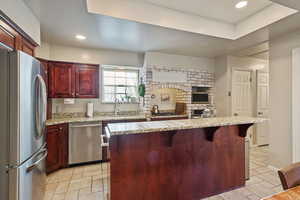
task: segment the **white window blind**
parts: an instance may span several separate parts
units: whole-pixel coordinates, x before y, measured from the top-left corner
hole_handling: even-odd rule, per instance
[[[138,69],[134,69],[133,67],[126,67],[110,66],[108,67],[103,67],[103,75],[102,79],[103,87],[102,97],[102,101],[106,103],[114,103],[115,101],[116,100],[120,102],[132,103],[136,103],[138,98],[137,89],[138,91],[138,83],[139,73]]]

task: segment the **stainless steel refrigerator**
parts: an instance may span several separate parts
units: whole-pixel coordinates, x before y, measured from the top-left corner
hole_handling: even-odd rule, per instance
[[[47,153],[45,138],[46,104],[47,99],[45,83],[41,75],[41,67],[39,61],[23,52],[0,49],[0,200],[42,200],[43,198],[46,178],[45,173],[45,160]]]

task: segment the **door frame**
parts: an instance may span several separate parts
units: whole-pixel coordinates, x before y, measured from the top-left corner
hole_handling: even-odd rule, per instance
[[[270,91],[270,75],[269,71],[263,70],[256,70],[256,78],[255,83],[256,81],[255,86],[256,84],[255,90],[256,90],[255,94],[256,98],[255,103],[255,117],[259,117],[257,116],[258,114],[258,74],[261,73],[267,73],[269,75],[268,82],[269,80],[268,85]],[[258,143],[258,136],[257,125],[255,125],[255,133],[256,141],[255,139],[256,145],[254,146],[261,146]],[[269,100],[269,112],[270,110],[270,95],[268,96]],[[265,121],[264,123],[266,123]],[[269,145],[268,143],[267,145]],[[262,146],[264,146],[263,144]],[[270,136],[269,137],[270,139]]]
[[[292,162],[295,163],[300,161],[300,145],[298,141],[300,140],[300,133],[299,135],[300,127],[299,119],[300,117],[300,107],[299,103],[300,99],[300,94],[299,90],[300,80],[298,76],[300,73],[300,60],[299,62],[300,56],[300,48],[298,47],[299,48],[294,48],[292,51],[292,81],[291,79],[292,85],[292,104],[291,102],[292,108],[291,124],[292,140]]]

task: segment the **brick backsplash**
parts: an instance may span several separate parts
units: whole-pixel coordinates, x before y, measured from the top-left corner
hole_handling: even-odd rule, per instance
[[[195,109],[201,109],[206,107],[208,105],[202,104],[192,104],[191,100],[192,92],[192,86],[205,87],[209,87],[209,97],[210,105],[214,106],[214,100],[213,98],[215,89],[214,88],[214,74],[210,72],[205,71],[196,69],[178,68],[167,67],[153,66],[144,66],[141,72],[141,76],[146,86],[146,91],[143,104],[141,104],[141,108],[146,115],[150,115],[152,106],[150,102],[151,102],[151,95],[154,90],[164,88],[170,88],[177,89],[176,102],[182,102],[187,104],[187,114],[191,115],[191,111]],[[184,83],[165,83],[157,82],[153,81],[153,70],[165,72],[183,72],[187,73],[187,81]]]

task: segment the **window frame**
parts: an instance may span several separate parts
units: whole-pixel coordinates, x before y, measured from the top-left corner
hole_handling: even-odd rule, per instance
[[[101,91],[102,89],[101,96],[101,102],[104,104],[115,104],[115,102],[106,101],[104,100],[105,96],[105,94],[104,90],[105,86],[110,86],[104,84],[104,72],[105,70],[118,71],[125,71],[125,72],[129,71],[136,72],[137,74],[137,85],[131,87],[135,87],[137,91],[138,89],[140,74],[140,70],[138,67],[128,66],[110,65],[102,65],[101,68]],[[136,102],[122,102],[122,104],[137,104],[141,103],[139,101],[138,91],[137,93],[137,97]],[[115,87],[116,90],[117,86],[117,85],[111,85]],[[114,95],[116,96],[116,91],[115,89]]]

